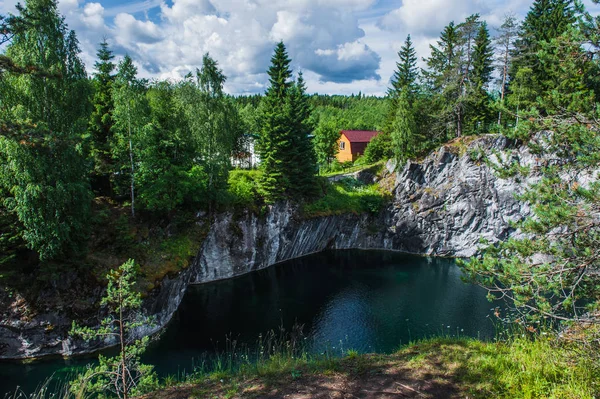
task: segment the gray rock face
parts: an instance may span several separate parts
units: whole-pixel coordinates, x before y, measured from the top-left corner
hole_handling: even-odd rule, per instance
[[[410,162],[396,174],[393,203],[378,215],[344,215],[302,220],[290,204],[275,205],[263,216],[247,213],[241,216],[226,213],[217,217],[200,252],[191,266],[176,276],[168,277],[145,300],[145,313],[155,321],[138,331],[139,336],[153,334],[166,325],[179,305],[189,283],[203,283],[232,277],[270,266],[276,263],[328,249],[381,249],[442,256],[470,256],[476,252],[480,238],[495,242],[516,233],[509,227],[509,222],[522,219],[529,214],[529,208],[514,198],[530,183],[536,180],[535,169],[539,162],[525,147],[515,147],[504,138],[489,136],[476,139],[467,146],[445,146],[419,163]],[[22,314],[18,308],[0,311],[0,359],[13,359],[58,354],[68,355],[89,352],[111,345],[112,341],[90,344],[68,338],[71,316],[77,312],[76,304],[67,300],[61,309],[30,315]],[[534,170],[526,182],[499,179],[491,168],[472,159],[470,153],[476,153],[480,149],[487,153],[509,151],[509,156]],[[92,300],[101,296],[100,292],[80,293],[76,296]],[[394,165],[390,163],[387,170],[393,174]],[[97,321],[100,314],[86,316]],[[71,287],[78,287],[75,280],[69,283]],[[0,299],[8,294],[0,291]]]
[[[267,267],[276,263],[321,251],[325,249],[368,248],[385,248],[385,235],[380,228],[382,221],[380,217],[345,215],[304,220],[294,219],[295,210],[287,204],[281,204],[272,207],[266,216],[260,217],[253,214],[247,214],[237,220],[231,213],[223,215],[215,221],[199,255],[198,267],[191,279],[191,283],[201,283],[229,278]]]
[[[71,327],[72,319],[71,315],[76,314],[77,303],[72,302],[52,311],[42,311],[38,314],[30,315],[25,314],[18,308],[5,310],[0,321],[0,359],[20,359],[60,354],[66,356],[93,352],[113,345],[117,342],[109,340],[86,342],[82,340],[70,338],[68,334]],[[159,287],[152,291],[144,301],[144,313],[149,322],[135,332],[139,337],[151,335],[162,329],[170,320],[173,314],[177,309],[188,285],[189,279],[195,267],[193,265],[176,276],[165,277]],[[77,297],[86,297],[90,301],[101,297],[102,291],[99,287],[97,291],[84,294],[78,292]],[[85,315],[87,319],[95,322],[103,316],[99,313],[92,315]],[[70,288],[76,287],[80,282],[75,279],[67,284]],[[28,308],[23,299],[14,303],[21,303],[23,308]]]
[[[537,175],[533,172],[527,180],[519,183],[512,179],[499,179],[491,168],[472,159],[471,154],[481,150],[488,154],[494,151],[510,151],[510,157],[529,167],[534,172],[538,163],[526,147],[514,148],[506,138],[493,136],[478,138],[465,149],[462,155],[455,153],[452,148],[444,147],[421,163],[410,163],[398,174],[393,207],[389,210],[391,221],[389,227],[392,231],[392,249],[433,255],[466,257],[474,255],[482,238],[492,242],[506,239],[512,232],[509,222],[520,220],[530,214],[527,205],[517,200],[516,196],[522,193],[526,185],[537,180]]]

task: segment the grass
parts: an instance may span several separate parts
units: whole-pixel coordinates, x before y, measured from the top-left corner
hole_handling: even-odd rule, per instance
[[[420,340],[409,344],[390,354],[362,354],[354,350],[337,351],[332,349],[319,353],[310,352],[301,328],[297,327],[288,333],[282,329],[261,336],[252,351],[236,347],[235,341],[230,340],[226,350],[209,360],[204,360],[190,373],[167,377],[162,380],[161,388],[142,397],[146,399],[193,399],[258,398],[355,397],[370,398],[389,397],[430,398],[486,398],[526,399],[541,398],[564,399],[596,399],[600,393],[600,364],[568,344],[560,343],[555,336],[538,336],[510,335],[505,341],[485,342],[471,338],[444,336]],[[44,399],[50,397],[65,399],[75,399],[65,384],[59,385],[59,390],[51,394],[47,391],[48,381],[28,399]],[[19,390],[4,399],[18,399],[26,395]]]
[[[359,214],[363,213],[376,214],[383,208],[387,201],[389,195],[381,190],[378,184],[366,185],[353,178],[349,177],[333,183],[325,182],[324,187],[325,195],[315,201],[308,203],[303,206],[303,212],[304,216],[309,218],[336,215],[348,213]]]
[[[384,161],[380,161],[375,163],[363,165],[355,165],[348,167],[343,167],[340,163],[339,169],[321,172],[319,176],[327,177],[331,177],[344,174],[357,172],[362,170],[374,168],[382,168],[385,163]]]
[[[484,342],[467,338],[446,338],[427,339],[410,344],[390,355],[366,354],[350,351],[343,358],[321,355],[294,354],[288,351],[276,352],[253,363],[247,363],[231,369],[224,368],[210,373],[196,372],[178,384],[147,395],[148,399],[168,399],[180,397],[197,398],[226,398],[333,397],[341,392],[349,397],[373,397],[394,393],[407,397],[523,398],[592,399],[600,393],[598,365],[576,356],[574,352],[550,340],[520,337],[504,342]]]

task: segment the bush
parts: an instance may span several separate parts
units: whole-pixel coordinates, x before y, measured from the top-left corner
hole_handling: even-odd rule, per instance
[[[373,138],[366,148],[362,158],[365,159],[361,162],[368,164],[377,162],[381,160],[385,160],[390,159],[393,155],[393,147],[391,138],[390,134],[382,133]]]
[[[259,197],[258,190],[258,181],[260,177],[260,171],[256,170],[234,170],[229,173],[228,188],[227,202],[234,205],[249,206],[255,205]]]

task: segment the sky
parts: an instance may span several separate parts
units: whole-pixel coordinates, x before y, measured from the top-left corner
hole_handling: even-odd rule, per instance
[[[451,21],[460,22],[473,13],[479,13],[492,29],[500,26],[505,15],[512,13],[523,19],[533,0],[125,0],[59,0],[59,9],[65,16],[68,26],[77,32],[87,70],[91,75],[99,42],[105,37],[118,59],[127,53],[134,59],[141,77],[153,79],[178,79],[201,66],[202,56],[207,52],[216,59],[228,78],[224,89],[231,94],[263,93],[268,85],[267,71],[275,44],[282,40],[288,49],[294,72],[302,70],[310,93],[384,95],[394,70],[398,52],[407,35],[411,35],[420,60],[429,55],[429,45],[435,43],[442,28]],[[0,0],[0,14],[14,12],[17,0]],[[589,9],[595,13],[599,8],[586,0]]]

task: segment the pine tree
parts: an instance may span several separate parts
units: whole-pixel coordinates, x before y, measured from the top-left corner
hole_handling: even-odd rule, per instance
[[[536,169],[537,178],[519,198],[528,204],[532,216],[515,225],[523,233],[491,246],[463,266],[468,276],[490,290],[490,297],[505,298],[517,311],[508,312],[508,318],[534,333],[540,326],[550,325],[569,341],[584,341],[586,351],[597,354],[600,340],[600,297],[598,243],[600,235],[600,222],[597,210],[600,202],[600,187],[597,177],[590,179],[586,171],[597,170],[600,163],[600,143],[597,132],[599,128],[594,94],[586,85],[586,70],[594,65],[589,58],[583,56],[582,43],[590,44],[576,29],[570,29],[563,35],[540,44],[539,58],[554,86],[546,95],[537,97],[535,106],[525,111],[527,116],[511,136],[529,142],[537,157],[551,161],[540,162]],[[533,75],[531,68],[521,67],[513,83],[527,88],[527,76]],[[514,164],[509,165],[514,171],[531,170],[528,166],[519,164],[518,158],[512,158]],[[495,165],[503,170],[507,165]],[[539,131],[549,132],[540,136]]]
[[[459,89],[462,95],[466,94],[468,84],[472,80],[470,75],[473,69],[474,55],[473,53],[476,39],[481,23],[479,14],[474,14],[470,16],[462,23],[458,27],[459,33],[464,50],[462,52],[463,58],[461,67],[463,75],[460,84]]]
[[[547,43],[563,34],[567,29],[575,23],[576,19],[572,0],[535,0],[522,25],[514,54],[514,59],[510,75],[514,77],[520,68],[530,68],[532,72],[532,92],[536,95],[545,95],[552,87],[547,81],[548,71],[547,67],[541,63],[538,55],[543,43]],[[520,98],[520,101],[528,107],[534,104],[535,97]]]
[[[400,167],[409,159],[418,153],[422,139],[419,135],[414,115],[414,111],[410,103],[408,91],[402,91],[398,100],[396,113],[394,121],[392,125],[392,130],[391,135],[393,144],[394,154],[397,162],[397,166]]]
[[[464,74],[461,61],[463,53],[461,46],[461,36],[457,27],[452,21],[442,32],[436,47],[430,44],[431,52],[430,58],[425,59],[428,68],[422,72],[428,87],[434,96],[438,114],[436,130],[440,130],[438,134],[442,140],[461,135],[464,112],[464,102],[460,100],[463,95],[462,82]]]
[[[488,95],[487,88],[492,78],[494,53],[487,25],[484,21],[480,26],[474,41],[473,58],[473,69],[471,75],[471,100],[472,106],[469,112],[471,116],[470,122],[474,130],[479,131],[487,125],[491,120],[490,100]]]
[[[264,98],[264,113],[262,117],[263,126],[258,142],[258,146],[263,174],[260,182],[261,190],[267,202],[274,202],[283,198],[287,188],[290,184],[289,177],[286,168],[286,160],[289,156],[291,148],[291,132],[289,124],[289,114],[286,109],[289,91],[292,86],[291,78],[292,74],[290,67],[291,61],[288,57],[286,49],[282,41],[276,45],[274,54],[271,60],[271,65],[268,71],[270,85]]]
[[[112,95],[112,87],[115,77],[113,73],[116,67],[112,61],[115,57],[109,47],[105,38],[100,44],[100,47],[97,52],[97,60],[94,65],[96,72],[93,80],[94,90],[94,96],[92,102],[94,108],[90,118],[89,127],[88,131],[91,139],[91,154],[94,160],[94,178],[93,188],[101,193],[111,194],[109,176],[112,171],[110,151],[111,131],[113,125],[112,114],[114,106]]]
[[[110,392],[120,399],[125,399],[141,394],[158,386],[157,377],[153,370],[153,366],[141,363],[141,356],[150,342],[149,337],[138,339],[138,330],[144,326],[152,325],[153,320],[144,316],[142,297],[136,286],[137,268],[134,260],[130,259],[115,270],[111,270],[106,276],[108,284],[105,294],[99,304],[108,312],[108,316],[101,320],[96,328],[78,326],[74,320],[69,334],[74,337],[82,337],[86,342],[95,341],[109,341],[117,342],[118,354],[112,357],[99,356],[97,366],[89,368],[70,383],[70,389],[74,397],[86,397],[91,394],[105,395]]]
[[[310,136],[313,127],[309,124],[311,110],[302,73],[300,71],[296,82],[290,89],[289,102],[288,108],[289,112],[290,126],[292,127],[291,138],[290,157],[289,155],[286,170],[289,175],[290,186],[288,192],[295,198],[315,196],[318,191],[318,187],[316,179],[317,167],[316,156]]]
[[[395,63],[397,68],[392,77],[391,86],[388,90],[388,98],[399,98],[400,93],[404,90],[408,90],[409,94],[414,94],[417,89],[417,84],[419,76],[419,71],[417,65],[417,56],[411,39],[411,35],[409,33],[404,44],[398,53],[399,61]]]

